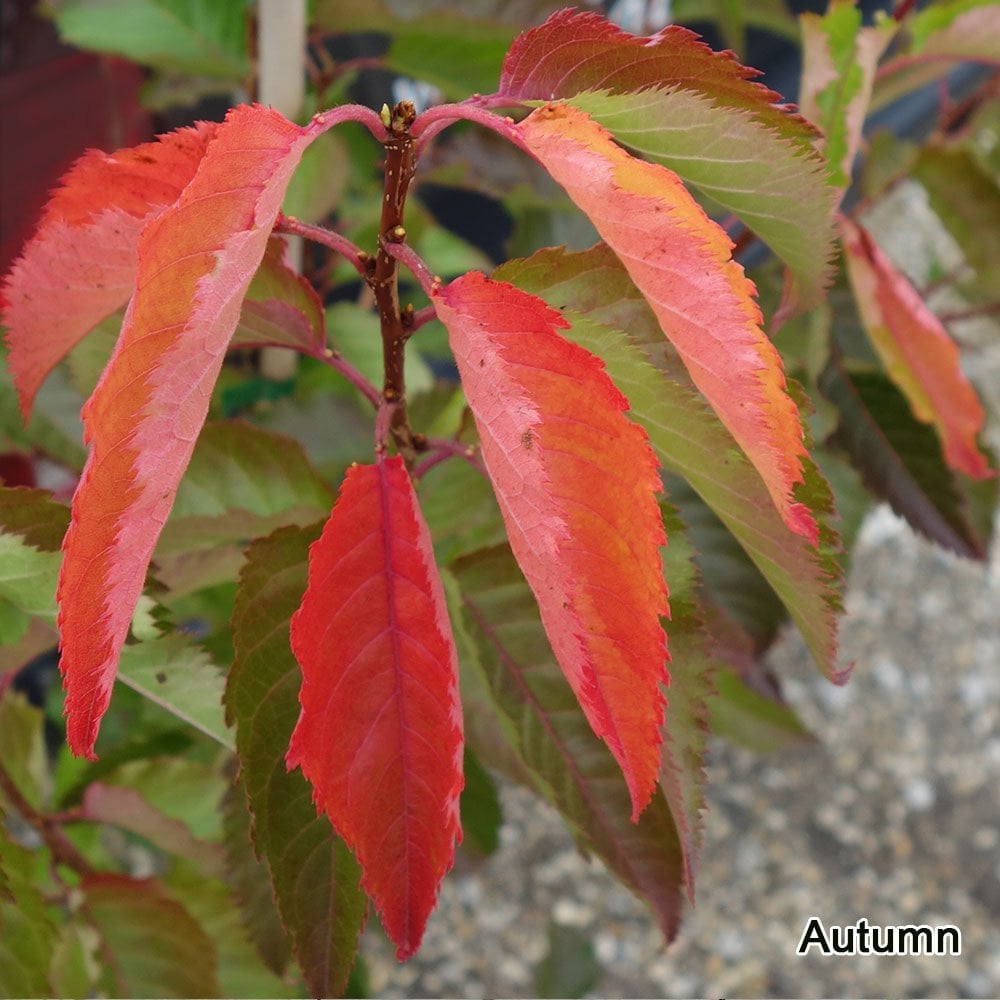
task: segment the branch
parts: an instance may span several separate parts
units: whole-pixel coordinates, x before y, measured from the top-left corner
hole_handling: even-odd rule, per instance
[[[451,458],[458,457],[463,459],[484,476],[488,476],[485,467],[475,445],[466,444],[458,440],[432,437],[426,439],[426,451],[430,454],[413,469],[413,477],[416,481],[437,465]]]
[[[14,809],[24,821],[39,834],[52,854],[53,861],[67,866],[82,876],[93,874],[93,868],[60,828],[58,820],[41,814],[23,795],[13,779],[0,762],[0,788]]]

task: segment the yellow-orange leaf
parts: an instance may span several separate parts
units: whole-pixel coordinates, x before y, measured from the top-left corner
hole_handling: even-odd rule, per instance
[[[802,480],[803,433],[796,405],[787,393],[781,358],[763,331],[754,286],[731,256],[732,244],[725,232],[709,219],[672,170],[634,158],[614,143],[609,134],[585,114],[567,105],[548,105],[535,111],[516,128],[522,141],[588,217],[625,266],[632,280],[649,302],[666,336],[673,343],[694,381],[759,472],[787,526],[816,544],[819,529],[807,507],[793,500],[793,490]]]
[[[931,312],[907,278],[886,257],[869,233],[861,226],[844,217],[840,221],[849,277],[864,325],[891,378],[907,398],[916,419],[936,427],[947,463],[954,469],[980,480],[994,475],[976,440],[984,425],[985,413],[974,389],[960,368],[959,350],[939,319]]]

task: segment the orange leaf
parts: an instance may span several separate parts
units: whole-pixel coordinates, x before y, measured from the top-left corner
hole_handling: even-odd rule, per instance
[[[401,961],[417,950],[442,879],[453,863],[456,838],[460,839],[459,798],[462,787],[463,734],[457,687],[457,659],[440,578],[435,567],[430,537],[402,458],[397,456],[372,466],[352,466],[347,472],[339,498],[319,540],[310,549],[309,582],[301,607],[292,618],[291,644],[303,671],[300,717],[286,757],[289,768],[300,765],[314,792],[314,799],[356,855],[363,871],[362,883],[373,898]]]
[[[977,436],[983,429],[985,413],[975,391],[961,370],[958,348],[938,318],[926,306],[908,279],[894,267],[865,229],[842,216],[840,222],[849,276],[863,323],[889,375],[908,400],[916,419],[936,427],[948,466],[977,479],[987,479],[994,474],[977,444]]]
[[[792,500],[795,485],[803,481],[801,458],[806,452],[797,408],[786,390],[782,360],[760,327],[762,316],[754,298],[755,288],[731,256],[732,243],[721,228],[711,221],[671,170],[634,158],[614,143],[608,133],[585,114],[567,105],[547,105],[534,112],[516,128],[524,143],[591,221],[619,258],[653,310],[666,336],[674,344],[693,380],[759,472],[787,526],[817,544],[818,528],[807,507]]]
[[[600,359],[557,334],[567,323],[540,299],[472,271],[434,294],[433,303],[447,329],[466,395],[479,431],[483,458],[497,494],[513,552],[539,604],[543,624],[557,658],[596,734],[606,741],[625,774],[636,819],[650,799],[657,780],[664,702],[660,684],[666,682],[666,642],[659,618],[669,614],[659,549],[666,541],[655,493],[660,490],[657,463],[644,431],[623,415],[629,403],[612,384]]]
[[[88,331],[127,302],[135,284],[137,244],[143,225],[173,204],[196,172],[206,148],[218,129],[217,124],[204,122],[159,137],[158,141],[108,154],[98,150],[87,151],[66,174],[43,214],[37,231],[5,278],[4,294],[8,302],[3,321],[8,328],[9,362],[25,420],[29,415],[35,394],[49,372]]]
[[[173,206],[146,225],[139,240],[136,290],[126,314],[119,342],[95,392],[84,408],[85,433],[91,450],[75,497],[58,592],[68,742],[75,753],[92,757],[99,723],[110,699],[119,654],[143,586],[148,563],[207,413],[210,395],[239,315],[242,298],[261,260],[291,173],[315,131],[298,127],[269,108],[244,106],[232,110],[205,154],[200,170]]]

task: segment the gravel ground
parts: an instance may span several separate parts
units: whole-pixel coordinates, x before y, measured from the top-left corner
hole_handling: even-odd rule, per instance
[[[674,944],[666,948],[645,909],[597,864],[580,858],[559,818],[539,801],[515,788],[503,788],[503,847],[479,869],[447,878],[420,955],[405,965],[396,965],[383,938],[367,935],[372,994],[387,997],[531,996],[550,920],[577,927],[592,939],[602,974],[591,995],[612,997],[673,996],[1000,996],[1000,836],[997,823],[1000,769],[1000,549],[984,567],[934,549],[882,506],[868,518],[859,537],[849,584],[842,635],[843,660],[857,663],[851,683],[837,689],[818,676],[799,636],[790,629],[771,653],[771,666],[784,681],[787,697],[819,738],[815,748],[763,758],[719,741],[711,746],[706,834],[699,876],[699,897]],[[796,946],[811,916],[831,924],[955,924],[962,930],[962,955],[955,957],[796,957]],[[916,220],[917,230],[894,255],[921,274],[929,247],[941,254],[941,241],[920,221],[923,206],[915,192],[901,192],[902,204],[885,206],[886,218]],[[1000,413],[1000,356],[996,327],[968,331],[975,376]]]

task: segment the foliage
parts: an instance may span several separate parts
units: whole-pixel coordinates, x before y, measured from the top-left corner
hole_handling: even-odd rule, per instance
[[[947,326],[866,226],[866,212],[902,182],[919,183],[965,258],[940,278],[969,303],[953,320],[996,309],[989,222],[1000,214],[996,53],[980,43],[1000,30],[1000,4],[947,1],[866,26],[849,0],[801,20],[804,63],[800,115],[728,52],[716,52],[679,25],[639,38],[590,13],[565,9],[521,34],[489,10],[402,18],[392,7],[316,2],[312,43],[366,29],[385,33],[384,66],[428,81],[459,103],[368,109],[346,99],[360,65],[315,49],[305,125],[252,102],[130,150],[86,153],[67,173],[2,287],[8,370],[0,387],[4,487],[0,494],[0,987],[16,995],[328,995],[363,989],[351,972],[371,901],[401,960],[416,952],[465,827],[470,857],[497,847],[496,774],[527,785],[562,814],[577,840],[649,904],[669,942],[695,882],[704,819],[704,746],[713,732],[765,751],[809,738],[780,698],[762,694],[760,661],[783,621],[793,620],[825,677],[846,682],[835,641],[845,563],[834,499],[847,547],[860,512],[881,498],[931,540],[973,559],[985,554],[995,493],[993,460],[980,441],[986,416]],[[52,13],[68,40],[132,57],[165,80],[184,73],[203,94],[246,82],[246,6],[182,0],[90,4],[61,0]],[[937,130],[921,148],[863,133],[867,114],[966,59],[993,68],[960,103],[942,100]],[[501,201],[526,256],[490,269],[481,249],[439,224],[419,197],[432,187]],[[555,926],[539,991],[561,991],[569,954],[587,959],[574,991],[594,983],[593,951]],[[302,358],[291,382],[271,385],[253,369],[261,347],[288,349]],[[52,660],[56,643],[65,696],[26,702],[23,678]],[[725,36],[739,44],[748,23],[789,32],[778,4],[762,20],[726,3]],[[747,273],[732,255],[762,240],[775,256]],[[310,242],[305,276],[291,265],[289,237]],[[859,152],[864,160],[862,201],[851,182]],[[57,469],[57,494],[35,486]]]

